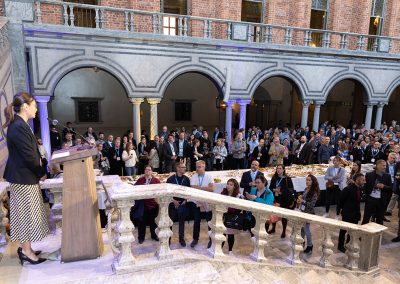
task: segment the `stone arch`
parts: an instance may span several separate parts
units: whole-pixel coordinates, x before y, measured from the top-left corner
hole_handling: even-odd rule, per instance
[[[393,81],[389,86],[386,93],[386,97],[388,101],[389,101],[395,90],[399,87],[400,87],[400,76],[398,77],[394,80]]]
[[[195,65],[191,64],[186,65],[177,67],[173,69],[169,72],[165,74],[166,75],[159,79],[162,83],[159,89],[160,96],[164,96],[165,92],[172,81],[181,75],[187,73],[191,72],[198,73],[204,75],[213,81],[213,82],[220,91],[225,83],[225,78],[223,73],[216,69],[205,66],[198,64]]]
[[[323,95],[324,95],[322,99],[326,101],[331,91],[335,86],[335,85],[344,80],[353,80],[361,84],[364,88],[367,101],[371,101],[373,92],[373,88],[369,80],[361,74],[349,73],[345,72],[347,73],[340,73],[330,79],[325,85],[322,91]]]
[[[271,70],[267,69],[262,72],[253,78],[249,85],[250,87],[249,91],[251,99],[252,98],[253,98],[255,92],[259,85],[260,85],[266,80],[273,77],[282,77],[286,79],[289,79],[298,89],[302,100],[305,100],[307,92],[307,86],[305,82],[302,77],[298,76],[300,75],[290,70],[277,69],[273,69]]]
[[[134,92],[134,83],[132,79],[128,74],[128,72],[124,72],[110,61],[106,61],[102,59],[98,58],[88,58],[84,56],[78,56],[67,60],[61,61],[56,64],[52,67],[51,71],[46,74],[45,79],[47,76],[50,78],[47,84],[47,94],[53,95],[56,87],[59,82],[64,76],[73,71],[78,69],[90,67],[96,67],[103,70],[107,72],[117,79],[125,89],[127,96],[129,96],[129,94]]]

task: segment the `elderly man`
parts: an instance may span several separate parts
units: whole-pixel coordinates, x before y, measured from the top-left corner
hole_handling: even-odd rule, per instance
[[[272,166],[275,166],[279,164],[283,164],[283,159],[285,152],[285,147],[282,145],[280,143],[279,137],[274,137],[273,142],[273,144],[271,145],[268,153],[270,156],[269,164]]]
[[[210,192],[214,192],[215,186],[213,179],[211,175],[205,172],[205,162],[201,160],[196,162],[196,173],[191,177],[190,182],[191,187],[196,189]],[[201,212],[205,212],[207,222],[211,220],[212,216],[212,212],[209,207],[207,203],[201,202],[191,202],[190,206],[191,206],[194,219],[193,232],[193,240],[190,247],[194,248],[198,244],[200,232]],[[209,238],[209,242],[207,247],[210,248],[211,246],[211,238]]]
[[[330,139],[329,137],[325,137],[322,141],[322,143],[318,150],[318,163],[322,164],[328,164],[329,162],[330,157],[333,156],[333,150],[331,146],[330,148],[329,142],[330,144]]]

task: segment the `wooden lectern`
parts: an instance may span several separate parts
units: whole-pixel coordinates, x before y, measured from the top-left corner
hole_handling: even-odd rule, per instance
[[[103,252],[103,242],[100,222],[95,179],[94,174],[92,156],[97,155],[98,151],[97,148],[80,148],[74,147],[67,150],[61,150],[53,153],[52,162],[63,164],[63,197],[62,220],[62,233],[61,262],[70,262],[79,260],[92,259],[99,257]]]

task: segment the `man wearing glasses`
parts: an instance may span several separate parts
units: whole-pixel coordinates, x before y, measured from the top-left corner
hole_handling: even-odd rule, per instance
[[[172,202],[169,206],[169,214],[171,219],[174,220],[178,219],[179,223],[179,242],[182,247],[186,247],[186,243],[184,237],[184,233],[185,225],[184,223],[187,216],[187,202],[185,199],[174,197]],[[180,161],[176,163],[176,174],[172,175],[167,179],[167,183],[190,187],[190,179],[185,175],[186,167],[184,161]]]
[[[205,163],[202,159],[196,162],[196,173],[191,177],[190,182],[191,187],[194,188],[210,192],[214,192],[215,188],[215,183],[214,185],[213,179],[211,175],[205,172]],[[205,217],[207,221],[210,221],[212,217],[212,212],[209,207],[207,203],[201,202],[191,202],[191,206],[194,218],[193,233],[193,240],[190,247],[194,248],[198,243],[200,230],[201,212],[205,212],[206,217]],[[209,238],[209,242],[207,248],[211,248],[211,238]]]

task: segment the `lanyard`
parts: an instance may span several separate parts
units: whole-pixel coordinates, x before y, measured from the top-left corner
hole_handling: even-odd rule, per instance
[[[200,186],[201,188],[204,178],[204,174],[201,178],[201,180],[199,175],[198,177],[198,186]]]
[[[276,187],[279,187],[283,179],[283,177],[281,177],[278,183],[278,180],[276,183]]]
[[[179,183],[177,178],[175,174],[175,181],[177,185],[182,185],[184,178],[183,176],[182,179],[181,183]]]
[[[145,185],[151,184],[152,178],[152,176],[150,179],[146,179],[146,181]]]

